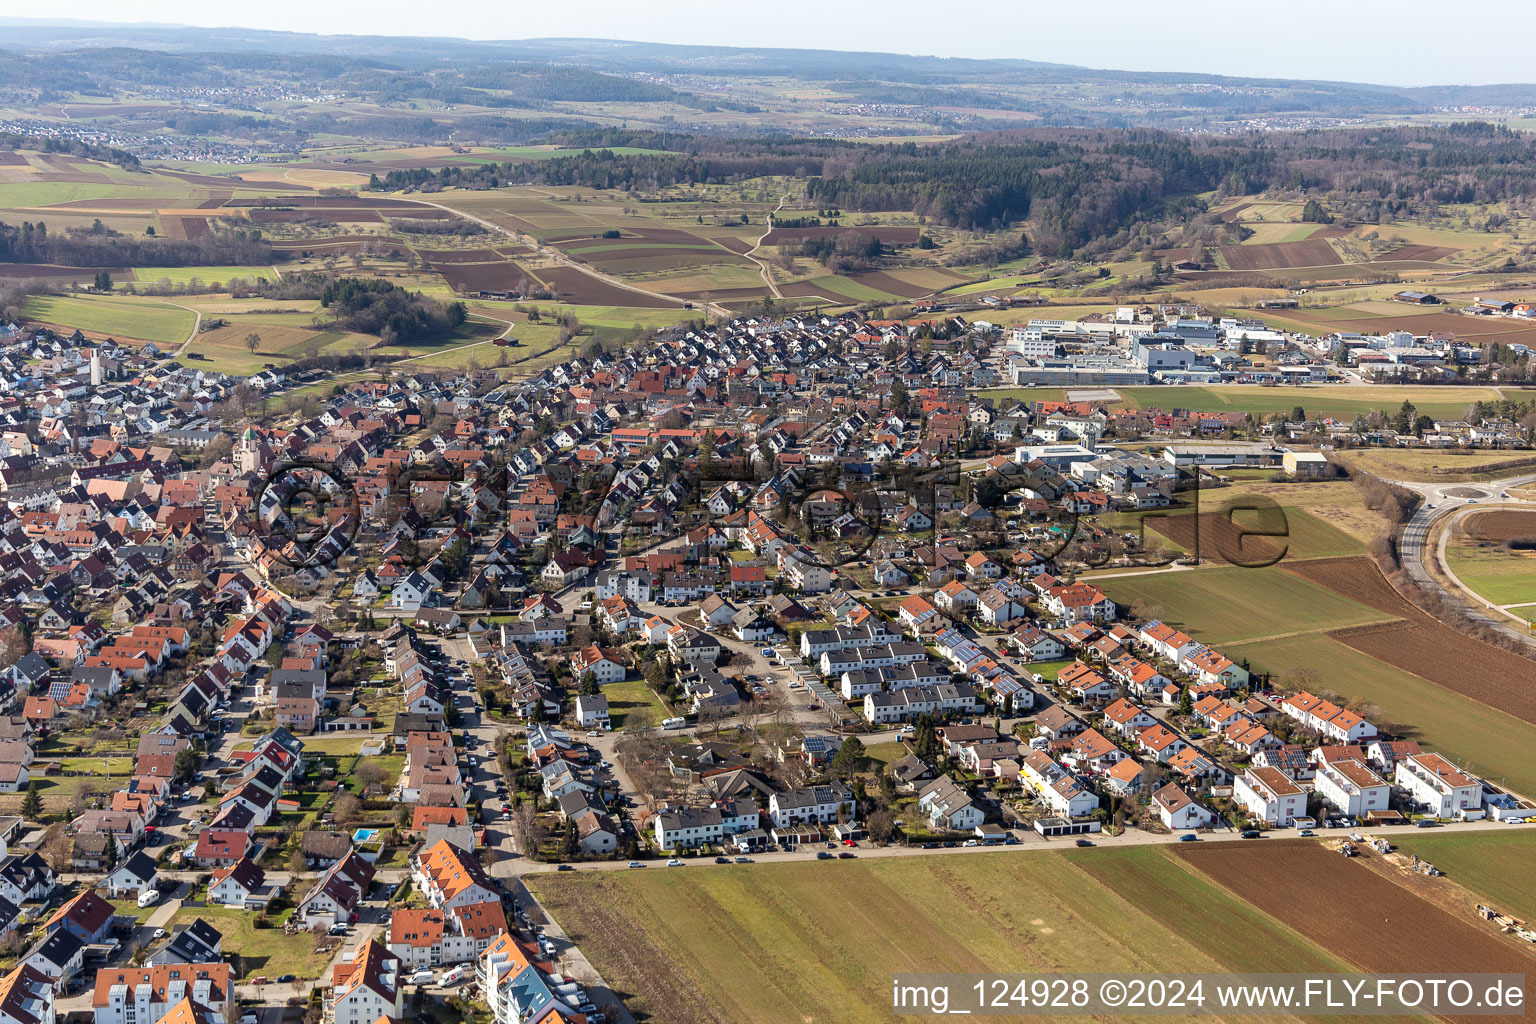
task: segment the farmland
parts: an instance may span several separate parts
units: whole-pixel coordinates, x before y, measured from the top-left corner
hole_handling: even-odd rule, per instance
[[[1536,921],[1536,831],[1516,827],[1508,831],[1484,832],[1469,836],[1428,835],[1404,837],[1396,842],[1404,854],[1415,854],[1444,871],[1451,880],[1491,902],[1494,906],[1529,922]]]
[[[1301,508],[1282,506],[1261,495],[1252,498],[1243,493],[1216,492],[1202,498],[1201,509],[1214,508],[1218,511],[1167,515],[1154,514],[1144,517],[1145,524],[1171,542],[1174,547],[1206,559],[1255,566],[1286,559],[1331,557],[1359,553],[1364,549],[1360,541]]]
[[[1401,620],[1381,625],[1348,628],[1343,622],[1330,635],[1348,645],[1399,669],[1420,673],[1432,681],[1530,723],[1536,723],[1536,664],[1522,656],[1488,645],[1442,623],[1402,599],[1368,558],[1352,558],[1299,562],[1288,566],[1288,571]]]
[[[1377,621],[1393,617],[1358,602],[1339,595],[1285,570],[1283,563],[1265,568],[1216,567],[1102,578],[1099,585],[1122,606],[1138,601],[1160,610],[1163,621],[1190,632],[1208,643],[1225,643],[1274,635],[1313,632]]]
[[[1324,238],[1299,241],[1219,247],[1219,257],[1231,270],[1265,270],[1338,266],[1343,260]]]
[[[1420,413],[1434,417],[1458,418],[1472,402],[1497,400],[1499,391],[1490,387],[1443,387],[1431,388],[1383,385],[1347,385],[1285,386],[1269,388],[1246,386],[1210,387],[1180,386],[1117,388],[1127,406],[1143,408],[1182,409],[1199,412],[1249,412],[1259,419],[1277,413],[1288,413],[1298,405],[1310,416],[1352,420],[1354,416],[1380,410],[1395,411],[1405,399],[1410,400]]]
[[[889,1020],[888,991],[892,971],[992,971],[1256,969],[1277,961],[1324,972],[1343,969],[1344,961],[1192,873],[1160,848],[1058,852],[1051,851],[894,857],[828,864],[805,862],[675,871],[641,871],[526,876],[530,887],[642,1022],[780,1024],[789,1005],[805,1020],[861,1022]],[[806,928],[808,907],[819,924]]]
[[[1342,461],[1371,473],[1391,479],[1438,480],[1452,481],[1496,478],[1530,470],[1536,463],[1536,458],[1527,453],[1505,452],[1409,449],[1360,449],[1340,453]]]
[[[1452,542],[1446,549],[1446,565],[1463,583],[1486,601],[1496,605],[1525,604],[1536,598],[1536,551],[1510,549],[1498,544],[1476,544],[1470,541]]]
[[[1270,915],[1366,972],[1500,971],[1523,972],[1531,970],[1536,960],[1522,945],[1467,915],[1454,915],[1356,860],[1344,857],[1316,842],[1278,840],[1266,844],[1261,854],[1233,843],[1179,845],[1175,856],[1240,899]],[[1345,901],[1370,913],[1350,913],[1340,902]],[[1296,884],[1275,884],[1276,878],[1296,880]]]
[[[24,307],[27,315],[41,322],[56,325],[67,330],[76,329],[124,340],[150,341],[165,345],[180,344],[191,333],[196,317],[194,313],[160,300],[147,298],[106,296],[75,297],[35,296]]]
[[[1515,605],[1528,603],[1536,598],[1536,551],[1523,546],[1526,539],[1536,544],[1536,513],[1522,510],[1490,510],[1461,515],[1446,539],[1445,564],[1460,581],[1485,600],[1495,605]],[[1507,542],[1521,540],[1522,546],[1513,546]]]

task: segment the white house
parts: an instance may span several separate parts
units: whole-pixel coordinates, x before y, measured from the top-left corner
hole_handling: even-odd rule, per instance
[[[608,699],[604,695],[578,695],[575,707],[577,722],[582,728],[607,730],[610,726]]]
[[[1273,826],[1284,827],[1290,825],[1295,818],[1305,816],[1307,807],[1306,793],[1289,778],[1274,767],[1252,767],[1234,780],[1233,799],[1247,811],[1252,818]]]
[[[769,819],[776,828],[812,822],[836,822],[841,812],[847,821],[857,820],[857,806],[851,788],[841,783],[831,783],[774,794],[769,798]]]
[[[1414,807],[1437,818],[1451,818],[1458,810],[1479,808],[1482,801],[1482,786],[1479,780],[1461,771],[1439,754],[1413,754],[1396,761],[1396,785],[1407,791],[1410,801]]]
[[[930,826],[957,831],[969,831],[985,822],[985,814],[974,802],[967,792],[946,774],[930,783],[919,792],[918,808],[926,814]]]
[[[721,800],[704,807],[683,806],[663,808],[655,817],[655,835],[658,847],[669,852],[678,849],[692,849],[708,844],[717,843],[730,836],[759,827],[759,808],[749,800]]]
[[[1319,797],[1341,814],[1363,819],[1370,811],[1387,811],[1390,792],[1389,784],[1358,759],[1319,763],[1314,782],[1314,788]]]
[[[247,857],[243,857],[230,867],[215,870],[210,878],[208,890],[208,902],[225,906],[244,907],[251,901],[260,902],[265,889],[265,872]]]
[[[141,892],[157,888],[158,874],[156,861],[142,850],[135,853],[125,861],[107,874],[104,883],[109,895],[113,898],[136,896]]]
[[[1215,816],[1175,783],[1169,783],[1153,794],[1153,802],[1164,825],[1173,830],[1197,828],[1209,825],[1215,820]]]
[[[369,939],[362,947],[353,953],[350,962],[344,961],[332,967],[332,997],[326,1011],[326,1024],[374,1024],[381,1017],[400,1018],[404,1013],[404,990],[401,959],[376,940]]]

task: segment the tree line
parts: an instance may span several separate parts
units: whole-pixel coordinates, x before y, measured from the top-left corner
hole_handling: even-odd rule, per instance
[[[131,236],[106,228],[74,228],[61,232],[49,232],[45,222],[24,221],[19,227],[0,221],[0,263],[36,263],[83,267],[122,266],[159,267],[204,266],[263,266],[273,262],[273,250],[256,229],[212,230],[196,240],[175,240],[150,235]]]

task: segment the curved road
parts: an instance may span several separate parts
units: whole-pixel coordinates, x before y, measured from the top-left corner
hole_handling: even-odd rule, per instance
[[[188,311],[193,312],[195,317],[194,326],[188,337],[172,354],[172,358],[180,358],[196,339],[199,333],[202,315],[199,310],[164,300],[164,304]]]
[[[751,250],[743,255],[758,266],[762,278],[774,297],[782,300],[783,295],[772,277],[768,263],[754,254],[762,247],[764,240],[773,232],[773,216],[779,212],[790,197],[787,191],[781,198],[778,204],[768,218],[767,227],[763,234],[758,237]]]
[[[1451,593],[1431,572],[1425,560],[1433,559],[1441,572],[1460,583],[1443,564],[1443,543],[1431,548],[1427,541],[1437,525],[1479,508],[1490,498],[1495,500],[1491,507],[1533,507],[1533,503],[1520,498],[1502,498],[1498,496],[1536,481],[1536,473],[1484,482],[1452,483],[1432,483],[1409,481],[1389,481],[1419,493],[1426,499],[1404,528],[1399,541],[1400,560],[1414,582],[1425,590],[1454,598],[1474,621],[1488,625],[1518,640],[1528,648],[1536,649],[1536,639],[1529,629],[1516,626],[1517,617],[1501,612],[1490,615],[1485,610],[1487,602],[1463,585],[1460,593]],[[1483,493],[1479,498],[1451,492],[1473,490]]]

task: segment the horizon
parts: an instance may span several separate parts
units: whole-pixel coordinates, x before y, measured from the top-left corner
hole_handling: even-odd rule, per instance
[[[1122,27],[1112,38],[1096,37],[1073,11],[1050,9],[999,12],[976,0],[964,0],[937,25],[928,24],[928,7],[911,0],[896,0],[876,8],[862,3],[834,8],[793,0],[782,17],[764,26],[695,0],[681,0],[637,10],[611,0],[596,0],[577,33],[559,13],[541,9],[512,13],[482,1],[459,6],[421,31],[419,9],[400,0],[381,0],[360,19],[355,9],[276,0],[257,10],[241,9],[234,19],[187,0],[140,0],[133,22],[110,16],[122,8],[101,0],[64,0],[58,17],[3,19],[17,25],[267,31],[303,35],[449,39],[483,43],[570,39],[662,45],[878,53],[912,57],[1024,60],[1104,71],[1320,81],[1406,88],[1528,84],[1488,60],[1482,44],[1488,25],[1521,9],[1503,0],[1474,0],[1452,24],[1438,26],[1430,39],[1418,28],[1434,9],[1424,0],[1404,0],[1387,20],[1370,11],[1311,1],[1280,19],[1245,14],[1246,25],[1234,27],[1232,10],[1214,0],[1198,0],[1185,8],[1169,45],[1145,45],[1168,29],[1166,13],[1119,0],[1094,10],[1093,27],[1112,22]],[[921,24],[925,53],[910,47],[914,24]],[[1234,33],[1259,34],[1253,46],[1230,44]],[[998,22],[996,30],[978,32],[978,20]],[[1254,67],[1256,48],[1269,63]],[[1391,68],[1391,74],[1372,73],[1377,66]]]

